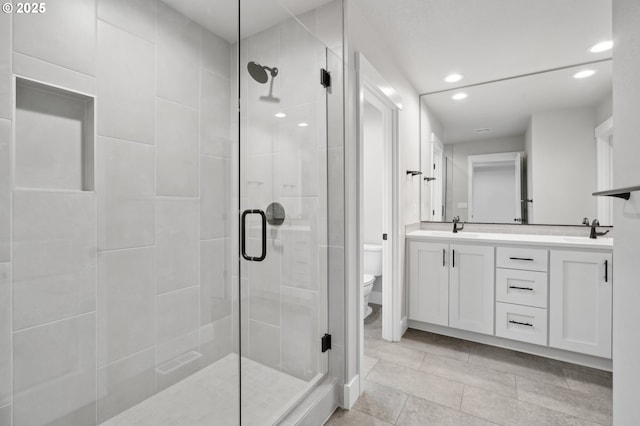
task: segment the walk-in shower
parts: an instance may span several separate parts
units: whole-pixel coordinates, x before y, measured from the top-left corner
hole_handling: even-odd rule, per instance
[[[341,22],[342,2],[312,1],[294,17],[275,0],[208,2],[185,0],[67,0],[48,3],[45,14],[0,14],[0,426],[55,425],[262,425],[278,423],[327,375],[329,352],[321,352],[321,338],[328,330],[329,218],[329,181],[341,167],[342,140],[331,143],[330,120],[328,102],[342,105],[341,94],[327,91],[316,78],[323,67],[338,76],[342,62],[325,44],[328,39],[339,49],[342,33],[328,34],[329,22]],[[269,221],[262,221],[260,214],[246,214],[241,233],[241,212],[269,211]]]

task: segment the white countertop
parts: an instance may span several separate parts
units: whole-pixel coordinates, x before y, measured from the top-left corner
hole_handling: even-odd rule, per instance
[[[406,238],[415,239],[427,238],[431,240],[452,241],[464,243],[516,244],[573,248],[583,248],[602,249],[613,250],[613,238],[605,238],[591,239],[587,236],[582,237],[574,236],[541,235],[525,234],[490,233],[470,232],[460,231],[457,233],[443,231],[421,230],[417,230],[406,233]],[[585,227],[585,234],[590,231]]]

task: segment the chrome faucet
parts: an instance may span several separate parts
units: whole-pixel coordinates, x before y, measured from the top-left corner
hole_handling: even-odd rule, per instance
[[[608,230],[604,232],[597,232],[596,228],[600,225],[598,220],[594,219],[591,225],[590,237],[588,238],[592,239],[596,239],[599,236],[604,236],[610,231]]]
[[[458,233],[458,231],[460,231],[464,229],[464,223],[461,223],[461,227],[459,228],[457,227],[458,223],[460,223],[460,218],[459,216],[455,216],[454,218],[453,216],[453,233]]]

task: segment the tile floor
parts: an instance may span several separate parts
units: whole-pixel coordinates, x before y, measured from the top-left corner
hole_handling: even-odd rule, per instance
[[[101,424],[101,426],[176,426],[219,425],[230,426],[238,424],[238,355],[230,354],[215,363]],[[242,424],[260,426],[274,423],[280,416],[308,387],[308,383],[302,380],[242,357],[243,396],[243,411]]]
[[[365,353],[363,371],[364,392],[351,411],[338,409],[326,424],[331,425],[510,425],[612,425],[612,377],[610,373],[553,360],[410,329],[398,344],[381,340],[381,314],[378,306],[371,317],[365,321]]]

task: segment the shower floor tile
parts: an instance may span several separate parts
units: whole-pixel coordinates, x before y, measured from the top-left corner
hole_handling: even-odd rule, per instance
[[[238,425],[238,354],[230,354],[217,362],[101,424],[103,426],[187,426]],[[248,359],[242,357],[242,371],[243,397],[242,425],[272,425],[280,416],[309,387],[307,382]]]

